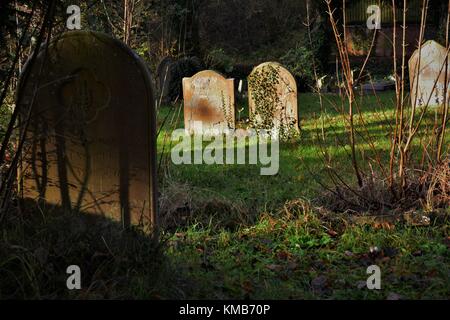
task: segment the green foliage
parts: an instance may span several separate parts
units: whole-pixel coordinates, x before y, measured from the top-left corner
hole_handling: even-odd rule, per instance
[[[347,151],[339,147],[338,143],[345,143],[348,138],[345,122],[333,105],[340,106],[341,101],[339,96],[327,93],[324,97],[324,114],[319,115],[320,109],[317,95],[308,93],[299,95],[299,115],[302,126],[302,132],[300,140],[294,143],[281,143],[280,148],[280,169],[278,175],[268,177],[260,176],[260,165],[211,165],[207,166],[193,165],[179,166],[171,165],[169,170],[173,179],[180,183],[188,183],[194,187],[222,195],[228,199],[245,203],[250,207],[253,215],[279,208],[284,202],[301,196],[311,199],[318,197],[323,188],[315,182],[319,181],[326,184],[331,182],[321,157],[322,151],[326,152],[326,156],[330,163],[342,176],[351,178],[352,168]],[[355,124],[358,130],[370,132],[381,162],[389,162],[390,140],[386,132],[389,132],[395,109],[392,102],[395,97],[395,92],[384,92],[377,95],[365,95],[356,97],[364,119],[355,118]],[[360,141],[362,151],[359,157],[364,170],[370,170],[368,159],[377,156],[372,153],[368,142]],[[170,148],[164,145],[162,137],[158,142],[158,150],[164,150],[165,154],[170,158]],[[424,155],[423,148],[419,145],[412,151],[419,160]],[[325,128],[325,141],[318,140],[321,134],[320,125],[323,117]],[[426,118],[427,123],[433,123],[435,116],[435,110],[431,109]],[[160,112],[161,117],[166,116],[170,109],[162,108]],[[161,131],[170,134],[172,129],[168,126]],[[238,128],[246,126],[248,123],[237,123]],[[446,135],[446,144],[450,143],[450,135]],[[248,108],[245,104],[244,116],[248,114]],[[180,119],[179,128],[183,128],[183,119]],[[366,129],[362,129],[362,120],[366,125]],[[342,109],[346,110],[348,106],[344,105]],[[387,108],[380,110],[380,105]],[[349,178],[348,183],[355,182]],[[428,134],[422,131],[418,134]]]
[[[285,0],[281,1],[265,0],[248,0],[246,1],[203,1],[200,16],[200,21],[202,33],[202,47],[207,49],[212,48],[224,48],[227,52],[238,53],[239,61],[246,60],[257,51],[265,51],[265,58],[272,55],[266,51],[273,49],[277,49],[291,43],[291,34],[302,31],[305,11],[305,0]],[[252,63],[258,62],[252,58]],[[275,59],[276,55],[270,58]]]
[[[445,244],[446,225],[423,228],[417,228],[398,225],[390,230],[344,223],[333,225],[324,217],[310,209],[302,210],[288,219],[287,213],[276,216],[263,216],[255,225],[231,231],[225,229],[217,230],[196,225],[176,231],[168,243],[168,257],[173,264],[179,266],[179,275],[191,280],[191,285],[185,288],[184,295],[191,298],[248,299],[385,299],[393,292],[407,299],[445,299],[449,293],[449,253]],[[382,273],[382,290],[370,290],[366,289],[367,267],[372,264],[380,266]],[[377,252],[370,252],[373,247],[379,248]],[[286,212],[294,209],[285,207]]]
[[[390,59],[385,59],[381,58],[379,59],[369,59],[366,65],[363,73],[361,79],[362,82],[370,83],[371,79],[372,81],[387,80],[391,80],[392,75],[394,74],[393,67],[393,61]],[[354,74],[359,74],[360,70],[360,66],[354,69]],[[408,85],[409,81],[409,76],[406,72],[405,81]]]
[[[226,53],[223,49],[219,48],[216,48],[212,50],[206,55],[205,61],[209,69],[219,70],[220,71],[224,71],[225,73],[229,73],[233,71],[234,67],[234,62],[232,58],[228,55]]]
[[[157,288],[164,261],[160,245],[155,243],[151,238],[137,230],[123,230],[121,224],[102,218],[79,213],[63,214],[56,208],[40,208],[30,203],[22,215],[14,211],[8,212],[2,222],[0,248],[0,299],[120,299],[136,297],[138,289],[145,291],[148,299]],[[69,291],[66,286],[67,275],[66,270],[69,265],[78,265],[81,270],[81,281],[83,290]],[[142,283],[138,288],[137,283]]]
[[[259,166],[240,165],[200,166],[171,166],[170,171],[173,182],[188,183],[197,190],[190,199],[195,203],[187,224],[169,231],[162,230],[164,247],[157,247],[143,234],[134,230],[124,232],[118,224],[99,217],[87,217],[76,215],[62,215],[49,209],[24,211],[20,214],[8,214],[3,221],[0,245],[0,298],[54,299],[58,298],[113,299],[203,299],[243,299],[386,299],[391,291],[409,299],[446,299],[449,295],[449,266],[448,211],[443,221],[433,220],[429,226],[410,226],[399,223],[388,229],[352,222],[352,216],[333,212],[327,216],[303,200],[293,201],[288,200],[316,197],[322,189],[315,189],[310,176],[304,173],[310,168],[321,178],[326,176],[317,154],[322,148],[315,139],[317,103],[317,96],[303,93],[300,98],[305,125],[301,143],[294,145],[281,144],[280,153],[280,173],[273,177],[259,176]],[[361,104],[363,114],[378,147],[387,155],[390,145],[385,123],[381,122],[376,96],[365,96]],[[346,157],[336,146],[336,135],[327,136],[323,146],[345,174],[351,166]],[[82,271],[82,286],[86,290],[68,291],[65,286],[67,265],[79,264]],[[366,269],[369,264],[378,264],[382,270],[382,290],[368,290],[363,286],[367,278]],[[331,106],[325,104],[327,124],[338,135],[345,134],[345,124]],[[174,186],[168,193],[177,199],[190,188]],[[394,92],[380,94],[382,104],[391,105]],[[162,107],[159,114],[161,120],[171,109]],[[174,206],[172,216],[180,212],[174,201],[168,201]],[[340,101],[338,96],[329,95],[327,100]],[[162,134],[158,142],[160,152],[164,143]],[[162,130],[171,132],[172,126],[167,124]],[[376,246],[380,251],[374,254],[369,248]],[[181,201],[183,207],[191,201]],[[391,109],[386,110],[389,116],[393,114]]]
[[[352,40],[354,48],[359,51],[363,51],[365,54],[370,49],[372,38],[368,32],[367,33],[368,29],[366,28],[354,28],[352,31]]]
[[[313,87],[315,84],[314,71],[312,62],[315,58],[315,52],[307,48],[306,46],[298,44],[296,47],[288,51],[285,56],[282,57],[281,60],[288,68],[293,74],[297,78],[299,79],[303,86],[308,87]]]
[[[148,59],[149,53],[150,51],[149,44],[145,42],[138,47],[134,49],[139,56],[144,60],[147,61]]]
[[[437,26],[437,32],[435,40],[444,46],[445,46],[446,42],[447,17],[448,7],[448,3],[444,1],[438,6],[440,6],[439,11],[437,15],[437,19],[436,20],[438,21]]]
[[[289,50],[280,59],[284,66],[285,65],[298,80],[298,84],[299,90],[305,90],[310,91],[315,85],[314,67],[315,65],[317,74],[320,78],[326,68],[330,47],[327,34],[327,28],[323,22],[315,25],[311,32],[312,46],[309,41],[308,35],[304,34],[294,47]]]

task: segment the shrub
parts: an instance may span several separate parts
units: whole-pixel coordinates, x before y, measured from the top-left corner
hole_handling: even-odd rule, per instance
[[[216,48],[212,50],[206,55],[205,61],[208,68],[226,72],[227,73],[229,73],[233,71],[234,67],[232,58],[228,55],[226,53],[223,49],[219,48]]]
[[[280,58],[281,62],[285,65],[298,80],[298,88],[303,91],[305,90],[310,91],[315,84],[314,66],[316,67],[316,71],[319,77],[324,72],[327,62],[329,50],[329,45],[327,39],[327,34],[326,27],[321,23],[317,23],[313,28],[311,32],[312,42],[312,47],[307,34],[305,34],[295,47],[289,50],[285,55]]]

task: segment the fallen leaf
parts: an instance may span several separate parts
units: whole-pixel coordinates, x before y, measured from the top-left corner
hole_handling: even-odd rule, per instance
[[[252,293],[253,291],[253,287],[251,282],[247,280],[242,283],[242,287],[246,293]]]
[[[446,237],[448,238],[444,239],[444,244],[446,244],[448,249],[450,249],[450,237]]]
[[[294,270],[298,268],[298,264],[295,262],[291,262],[293,261],[289,262],[287,265],[287,268],[290,270]]]
[[[327,231],[328,235],[332,236],[330,237],[335,237],[339,234],[335,231],[330,229],[330,230]]]
[[[284,251],[280,251],[278,252],[277,253],[277,257],[282,260],[288,260],[291,256],[292,255],[288,252]]]
[[[433,269],[429,271],[426,273],[427,276],[431,278],[436,277],[436,276],[438,273],[436,269]]]

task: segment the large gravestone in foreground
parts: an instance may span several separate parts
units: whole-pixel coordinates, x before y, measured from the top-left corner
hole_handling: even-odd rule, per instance
[[[188,133],[193,133],[200,134],[208,132],[214,133],[220,133],[235,127],[235,113],[234,106],[235,102],[234,93],[234,80],[225,78],[217,72],[209,70],[205,70],[198,73],[191,78],[183,78],[183,85],[184,107],[184,118],[185,128]]]
[[[156,223],[156,154],[155,113],[150,74],[137,55],[121,42],[101,33],[87,32],[71,32],[50,43],[47,54],[42,48],[34,65],[24,68],[29,75],[27,82],[22,84],[22,109],[21,122],[25,123],[28,110],[32,108],[31,117],[26,136],[21,175],[23,198],[42,199],[48,203],[62,206],[66,210],[98,214],[121,222],[125,225],[141,225],[147,229]],[[36,95],[33,103],[33,92],[36,88]]]
[[[289,71],[279,64],[275,62],[266,62],[255,67],[248,78],[249,100],[249,107],[252,124],[255,128],[268,130],[275,129],[279,130],[281,135],[287,135],[293,132],[299,131],[298,121],[297,100],[297,87],[295,79]]]
[[[410,90],[412,104],[416,104],[417,107],[422,107],[428,104],[430,106],[442,105],[444,103],[445,83],[445,75],[446,69],[445,62],[448,57],[445,47],[436,42],[431,40],[426,42],[422,47],[420,53],[418,49],[417,49],[409,60]],[[450,65],[447,70],[447,81],[450,81]],[[447,99],[449,92],[447,87]]]

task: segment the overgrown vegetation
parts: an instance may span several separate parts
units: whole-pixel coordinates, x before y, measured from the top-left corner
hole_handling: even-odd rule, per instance
[[[252,60],[284,56],[288,65],[316,93],[299,95],[300,135],[281,144],[279,173],[274,177],[261,176],[258,165],[196,165],[174,166],[170,160],[171,131],[183,127],[181,102],[177,107],[158,105],[158,134],[161,234],[159,246],[138,230],[124,230],[114,222],[77,213],[63,214],[54,208],[35,206],[24,211],[15,197],[14,173],[20,154],[21,137],[14,137],[18,108],[11,114],[21,66],[47,40],[64,28],[64,2],[35,1],[32,9],[18,17],[23,39],[16,32],[17,22],[10,20],[2,31],[0,41],[9,44],[0,58],[6,72],[1,79],[1,185],[0,298],[52,299],[57,298],[239,298],[426,299],[445,299],[449,297],[450,238],[449,233],[450,174],[449,167],[448,101],[438,108],[417,108],[409,103],[406,69],[407,54],[395,50],[398,41],[406,46],[404,33],[398,39],[396,29],[406,29],[407,1],[392,1],[394,24],[392,71],[396,84],[395,92],[361,96],[355,87],[364,75],[370,56],[356,70],[351,63],[342,24],[331,1],[327,1],[329,22],[339,50],[336,77],[340,94],[322,94],[317,83],[321,70],[317,44],[310,36],[315,29],[313,18],[290,14],[297,1],[289,1],[275,11],[278,2],[232,1],[228,3],[228,13],[239,6],[235,19],[240,22],[234,41],[253,53]],[[227,18],[225,14],[214,24],[197,10],[203,6],[206,13],[219,12],[224,4],[193,0],[168,1],[154,6],[124,0],[107,7],[100,1],[82,3],[83,18],[98,17],[88,26],[120,38],[142,55],[153,70],[160,57],[202,53],[201,34],[209,49],[208,64],[231,71],[232,64],[240,62],[229,54],[229,46],[209,42],[205,32]],[[275,87],[278,82],[278,71],[274,67],[263,80],[250,77],[262,129],[272,128],[272,115],[279,102]],[[66,267],[74,263],[83,269],[83,290],[71,292],[66,289]],[[370,291],[365,288],[366,267],[377,263],[382,269],[382,291]],[[274,48],[270,40],[297,35],[291,25],[303,22],[308,26],[308,37],[295,38],[296,48],[288,41],[282,43],[288,48]],[[422,0],[422,20],[419,47],[423,44],[429,0]],[[238,105],[241,126],[248,125],[248,105]],[[283,25],[284,34],[260,27],[266,24]],[[255,5],[248,17],[257,24],[244,26],[242,16]],[[449,50],[449,13],[446,20],[445,45]],[[0,3],[0,22],[6,20],[3,8],[12,1]],[[255,29],[261,37],[257,39],[249,36]],[[150,24],[142,22],[150,17]]]
[[[337,95],[324,95],[325,114],[318,113],[318,97],[311,94],[301,94],[299,107],[303,133],[297,142],[284,143],[281,148],[279,175],[270,178],[259,175],[259,167],[248,165],[176,166],[168,163],[162,183],[161,213],[168,236],[168,260],[180,267],[179,274],[186,278],[180,293],[182,297],[209,298],[222,298],[338,299],[445,299],[448,294],[449,246],[448,198],[442,203],[439,193],[433,194],[433,209],[426,208],[428,180],[444,183],[443,190],[449,190],[449,182],[442,166],[414,189],[421,194],[416,203],[405,203],[403,209],[374,207],[374,199],[377,203],[387,195],[378,193],[386,190],[370,183],[386,183],[374,176],[365,190],[360,191],[369,198],[364,200],[347,188],[340,189],[342,198],[320,185],[334,182],[317,157],[325,148],[332,167],[338,167],[342,176],[352,175],[352,165],[339,143],[346,135],[346,127],[339,110],[334,109],[334,104],[341,100]],[[377,96],[370,95],[358,97],[365,124],[384,160],[389,158],[388,120],[394,113],[392,101],[395,95],[391,92]],[[366,268],[373,264],[379,265],[383,269],[382,291],[368,291],[365,286]],[[321,140],[321,116],[325,117],[325,141]],[[354,124],[359,128],[364,124],[359,118]],[[370,150],[369,144],[361,143],[359,147]],[[423,150],[418,146],[415,151],[422,155]],[[163,110],[163,118],[170,110]],[[435,116],[429,111],[430,121]],[[358,201],[354,206],[348,201]],[[176,127],[184,125],[181,120]],[[159,144],[165,143],[161,136]]]
[[[449,292],[448,274],[449,270],[448,228],[438,223],[430,227],[406,227],[399,224],[389,229],[362,223],[346,223],[346,217],[336,226],[340,229],[335,229],[318,214],[295,205],[283,210],[281,214],[274,217],[269,215],[263,216],[254,225],[233,231],[225,229],[216,230],[211,227],[201,227],[194,224],[173,234],[168,244],[168,253],[171,261],[180,267],[178,272],[189,280],[180,288],[180,297],[193,297],[203,299],[398,299],[447,299]],[[366,268],[373,264],[379,265],[383,270],[381,290],[366,290]]]

